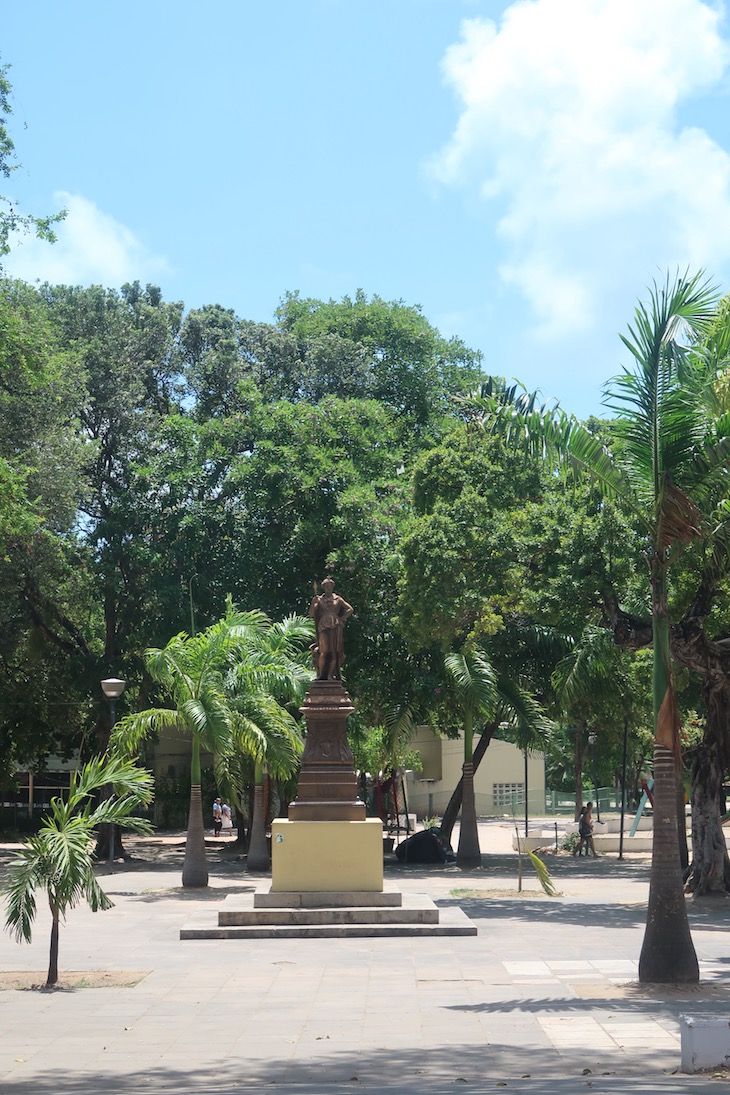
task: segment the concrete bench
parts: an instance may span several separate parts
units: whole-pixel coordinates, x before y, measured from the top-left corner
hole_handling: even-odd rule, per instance
[[[730,1019],[711,1015],[680,1015],[681,1068],[684,1073],[694,1073],[701,1069],[730,1065]]]

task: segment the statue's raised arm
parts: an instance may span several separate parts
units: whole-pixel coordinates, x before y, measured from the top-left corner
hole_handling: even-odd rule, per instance
[[[327,576],[322,583],[323,593],[313,597],[308,614],[314,620],[317,633],[317,645],[314,649],[314,660],[318,680],[339,680],[341,676],[341,668],[345,659],[343,637],[344,622],[353,614],[353,608],[343,598],[334,592],[334,580]]]

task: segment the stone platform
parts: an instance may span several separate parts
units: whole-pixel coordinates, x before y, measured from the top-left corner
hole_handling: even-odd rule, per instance
[[[180,939],[301,938],[401,936],[475,936],[477,928],[461,909],[453,906],[441,910],[426,894],[416,893],[402,894],[394,890],[378,892],[274,892],[265,882],[254,894],[228,895],[220,910],[188,922],[180,930]]]

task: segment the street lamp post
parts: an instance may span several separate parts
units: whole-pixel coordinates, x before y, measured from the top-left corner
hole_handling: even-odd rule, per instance
[[[626,801],[626,781],[627,759],[628,729],[628,716],[624,715],[623,747],[622,772],[622,792],[620,822],[619,859],[623,859],[624,822]]]
[[[600,822],[600,807],[598,795],[598,788],[596,762],[596,754],[595,747],[597,739],[597,734],[591,730],[588,736],[588,742],[591,748],[592,766],[593,772],[594,792],[596,803],[596,817],[598,822]]]
[[[101,681],[101,686],[103,693],[109,704],[110,712],[110,734],[114,728],[116,720],[116,701],[122,694],[126,686],[126,682],[118,678],[108,678]],[[114,862],[114,853],[115,831],[113,823],[109,823],[109,840],[108,861],[111,866]]]

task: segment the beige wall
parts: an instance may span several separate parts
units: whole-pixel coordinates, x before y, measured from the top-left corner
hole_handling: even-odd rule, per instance
[[[437,738],[429,728],[423,726],[409,744],[409,748],[422,753],[425,763],[423,772],[413,772],[408,778],[409,808],[420,816],[427,814],[429,798],[435,813],[440,813],[460,778],[463,764],[463,738],[453,740]],[[478,797],[477,810],[484,815],[510,813],[512,802],[494,803],[494,784],[518,785],[517,798],[520,803],[524,802],[522,796],[525,778],[525,754],[513,744],[493,739],[475,775],[475,793]],[[545,766],[543,753],[528,753],[528,804],[531,812],[538,813],[544,811],[545,789]],[[434,742],[440,747],[440,778],[436,778],[437,766],[425,759],[433,756]],[[475,747],[479,738],[475,735]]]

